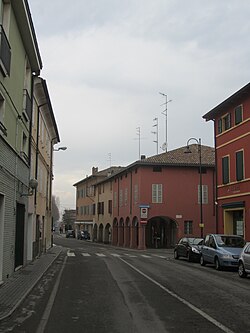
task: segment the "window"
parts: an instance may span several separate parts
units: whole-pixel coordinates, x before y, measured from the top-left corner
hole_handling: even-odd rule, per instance
[[[138,185],[136,185],[138,184],[134,185],[134,204],[137,204],[138,202]]]
[[[10,14],[11,8],[10,1],[2,1],[2,21],[0,27],[0,67],[2,72],[4,76],[9,76],[10,74],[11,53],[11,50],[10,45],[8,40],[10,21]]]
[[[112,214],[112,200],[109,200],[108,203],[108,213],[111,214]]]
[[[152,203],[162,203],[162,184],[152,184]]]
[[[202,204],[208,204],[208,185],[202,185]],[[198,204],[200,204],[200,185],[198,185]]]
[[[124,203],[126,207],[128,203],[128,188],[125,188],[124,195]]]
[[[184,234],[192,234],[193,232],[193,221],[189,221],[191,220],[187,221],[184,221]]]
[[[123,192],[122,188],[119,192],[119,206],[122,207],[123,205]]]
[[[226,130],[230,129],[231,125],[231,116],[232,115],[228,114],[223,118],[223,122],[224,130]]]
[[[218,134],[222,133],[222,120],[221,117],[218,121]]]
[[[227,156],[222,158],[222,183],[225,184],[229,183],[229,157]]]
[[[154,166],[153,168],[153,172],[162,172],[162,167],[160,166]]]
[[[237,181],[240,181],[244,179],[244,168],[243,163],[244,165],[243,160],[243,151],[239,151],[237,152],[236,153],[236,177]]]
[[[231,128],[231,114],[229,113],[227,114],[218,120],[218,134],[222,133],[222,132],[227,130]]]
[[[117,192],[114,192],[114,208],[118,207],[117,206]]]
[[[0,93],[0,129],[3,133],[3,134],[7,136],[7,130],[5,126],[4,125],[4,115],[5,105],[5,101],[2,95]]]
[[[240,105],[236,107],[235,110],[235,125],[236,125],[242,122],[243,118],[242,120],[242,112],[243,108],[242,105]]]

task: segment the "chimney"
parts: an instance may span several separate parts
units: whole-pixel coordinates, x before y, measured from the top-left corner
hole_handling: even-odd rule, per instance
[[[146,155],[141,155],[141,160],[145,160],[146,159]]]
[[[98,167],[92,167],[92,175],[96,174],[98,171]]]

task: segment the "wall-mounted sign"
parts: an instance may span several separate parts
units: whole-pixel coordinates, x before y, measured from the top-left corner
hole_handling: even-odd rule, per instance
[[[142,220],[141,219],[140,224],[147,224],[147,220]]]
[[[176,219],[181,219],[182,217],[182,215],[176,215]]]
[[[147,218],[148,216],[148,208],[146,207],[142,207],[140,208],[141,214],[141,218]]]

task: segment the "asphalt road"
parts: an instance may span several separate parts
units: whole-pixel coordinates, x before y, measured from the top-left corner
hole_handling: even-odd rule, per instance
[[[179,332],[191,333],[196,332],[214,333],[225,332],[245,333],[250,332],[250,278],[240,279],[236,271],[217,271],[211,266],[203,267],[196,263],[190,263],[185,260],[173,260],[173,251],[163,249],[139,251],[118,248],[59,236],[55,238],[55,243],[64,247],[65,249],[22,305],[11,317],[0,325],[0,332],[37,332],[62,333],[75,332],[116,333],[140,332],[144,333]]]

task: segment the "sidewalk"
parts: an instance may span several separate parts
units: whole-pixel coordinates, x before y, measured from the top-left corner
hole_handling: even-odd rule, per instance
[[[59,246],[54,246],[39,258],[33,261],[13,274],[0,288],[0,321],[7,317],[11,315],[24,299],[27,295],[33,288],[42,276],[62,251],[62,248]]]

